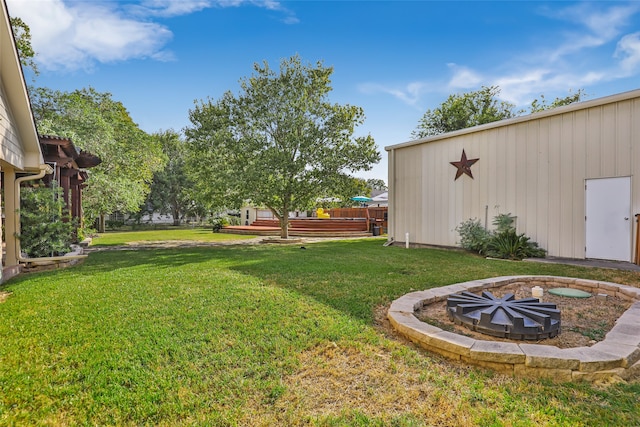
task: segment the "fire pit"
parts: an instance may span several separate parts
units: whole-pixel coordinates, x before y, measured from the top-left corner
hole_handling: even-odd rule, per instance
[[[463,325],[472,330],[493,336],[519,340],[538,340],[555,337],[560,332],[560,312],[555,304],[539,302],[538,298],[527,298],[516,300],[514,295],[509,293],[499,298],[495,296],[489,291],[485,291],[480,295],[465,291],[458,294],[451,295],[447,299],[447,311],[449,318],[457,324]]]
[[[557,381],[580,381],[625,380],[636,378],[640,375],[640,329],[637,324],[640,317],[640,288],[615,283],[566,277],[544,276],[502,276],[453,284],[447,286],[408,293],[392,302],[387,315],[391,324],[399,333],[427,350],[451,359],[489,368],[512,375],[539,378],[551,378]],[[602,341],[589,346],[565,348],[528,342],[500,342],[478,339],[455,333],[421,321],[416,316],[416,311],[429,304],[443,302],[458,293],[463,295],[467,292],[480,292],[499,289],[510,284],[524,284],[531,286],[557,287],[561,286],[583,290],[596,295],[619,298],[630,303],[630,307],[621,315]],[[481,296],[475,295],[476,300]]]

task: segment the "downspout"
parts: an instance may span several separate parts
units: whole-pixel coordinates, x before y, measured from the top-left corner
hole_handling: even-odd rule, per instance
[[[396,204],[395,202],[397,189],[396,188],[396,178],[395,149],[388,150],[388,196],[387,219],[387,226],[388,244],[391,245],[395,240],[396,225],[395,221],[396,215],[395,216]]]
[[[19,262],[58,261],[63,261],[77,259],[83,259],[87,257],[87,255],[74,255],[50,257],[26,258],[22,256],[21,251],[20,239],[16,238],[15,241],[16,257]],[[22,182],[36,180],[43,178],[47,174],[53,173],[53,169],[48,164],[42,164],[40,167],[40,171],[38,174],[21,177],[15,180],[15,196],[17,200],[17,206],[20,207],[20,185]],[[21,226],[20,221],[16,221],[15,230],[16,228],[16,235],[19,235]]]

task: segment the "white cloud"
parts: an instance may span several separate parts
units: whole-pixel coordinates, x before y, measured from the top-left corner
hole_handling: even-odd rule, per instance
[[[143,0],[139,6],[133,6],[138,7],[146,13],[150,13],[157,16],[177,16],[184,15],[200,11],[207,8],[211,7],[213,2],[209,0]],[[239,3],[242,1],[236,1],[233,3]]]
[[[288,9],[283,6],[281,2],[272,0],[144,0],[138,5],[131,6],[131,10],[135,10],[139,13],[147,15],[167,17],[184,15],[200,11],[208,8],[219,7],[223,8],[228,7],[237,7],[245,5],[250,5],[273,11],[281,12],[284,16],[281,21],[287,24],[295,24],[299,23],[299,19]]]
[[[124,60],[132,58],[157,57],[162,47],[172,36],[171,32],[164,27],[154,23],[142,22],[124,18],[107,10],[84,8],[75,12],[77,20],[72,40],[73,44],[81,51],[101,62],[108,62],[118,60]]]
[[[534,99],[544,94],[547,98],[561,97],[565,96],[570,92],[574,92],[586,86],[601,81],[606,77],[605,73],[591,72],[581,73],[559,72],[557,70],[543,69],[529,71],[531,72],[520,75],[514,75],[498,77],[495,81],[491,83],[499,86],[501,90],[500,98],[519,106],[527,105]]]
[[[423,94],[428,91],[427,84],[420,82],[412,82],[401,88],[388,86],[376,83],[365,83],[358,85],[358,90],[363,93],[368,94],[372,94],[383,93],[391,95],[409,105],[415,106],[418,102]]]
[[[550,52],[545,52],[539,56],[547,58],[545,62],[561,61],[569,55],[576,54],[590,48],[596,48],[605,44],[607,40],[596,35],[584,34],[573,34],[567,36],[566,40],[561,44]]]
[[[596,83],[621,77],[620,67],[626,71],[627,76],[640,62],[640,34],[623,36],[617,44],[614,56],[622,59],[618,64],[606,60],[611,57],[612,43],[619,38],[632,19],[640,10],[640,3],[616,4],[612,6],[605,3],[586,2],[551,12],[547,11],[546,15],[574,26],[558,35],[559,42],[558,46],[550,49],[541,48],[536,52],[520,58],[518,68],[494,77],[493,81],[502,88],[501,98],[522,106],[542,94],[557,94],[562,97],[570,90],[574,91]]]
[[[288,15],[290,16],[286,16],[282,21],[283,22],[286,24],[296,24],[300,23],[300,20],[294,15]]]
[[[166,26],[150,21],[149,17],[168,17],[188,14],[212,7],[234,7],[247,4],[278,12],[284,15],[282,21],[288,24],[296,24],[298,19],[278,2],[271,0],[143,0],[139,3],[121,3],[117,1],[18,0],[7,0],[8,6],[11,16],[19,16],[30,27],[33,47],[37,55],[35,59],[40,69],[59,70],[91,69],[98,62],[104,63],[149,58],[162,61],[173,60],[173,54],[164,48],[174,35]]]
[[[601,3],[591,2],[585,2],[562,9],[546,10],[544,15],[564,21],[573,23],[585,28],[593,34],[604,40],[611,40],[621,33],[622,29],[628,24],[631,17],[640,11],[640,3],[632,2],[625,4],[620,4],[611,6],[605,2]]]
[[[268,0],[265,0],[261,1],[252,1],[252,3],[259,5],[261,5],[266,8],[272,10],[282,10],[283,8],[280,2],[276,1]]]
[[[613,57],[622,58],[620,61],[620,66],[622,70],[622,75],[627,76],[631,75],[638,71],[640,64],[640,32],[635,33],[624,36],[619,42]]]
[[[438,85],[428,81],[410,83],[422,90],[411,92],[406,89],[379,89],[413,106],[418,105],[429,92],[447,95],[458,90],[474,90],[482,86],[498,85],[501,90],[500,98],[523,107],[542,94],[549,98],[566,95],[570,91],[575,91],[601,82],[632,76],[640,72],[640,31],[625,35],[624,31],[640,11],[640,1],[626,4],[609,4],[605,2],[587,2],[561,9],[555,8],[540,11],[547,17],[563,21],[563,28],[554,39],[555,45],[523,47],[524,54],[518,57],[508,57],[503,63],[475,65],[447,63],[449,68],[448,85]]]
[[[478,73],[464,66],[460,66],[456,64],[451,63],[446,65],[453,71],[453,75],[449,81],[449,87],[453,89],[467,89],[477,87],[483,81],[483,77]]]
[[[32,45],[37,54],[36,59],[40,68],[47,69],[66,69],[91,68],[95,61],[106,62],[120,61],[137,58],[169,59],[171,54],[162,50],[173,34],[165,27],[159,24],[132,19],[125,16],[115,8],[113,3],[98,3],[76,2],[67,4],[60,0],[8,0],[8,6],[11,14],[22,18],[31,29]]]
[[[559,46],[543,54],[551,61],[560,60],[571,54],[575,54],[603,46],[615,40],[629,23],[631,17],[640,11],[640,3],[631,3],[624,5],[617,5],[606,8],[601,8],[599,3],[586,2],[551,12],[547,10],[545,14],[552,18],[561,20],[575,25],[575,29],[566,31],[560,36],[565,39],[560,42]]]

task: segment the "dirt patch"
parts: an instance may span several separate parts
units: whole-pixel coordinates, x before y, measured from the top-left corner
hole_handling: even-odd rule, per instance
[[[527,343],[551,345],[561,348],[568,348],[590,346],[604,339],[605,335],[614,326],[615,322],[630,306],[631,302],[622,300],[612,296],[604,298],[593,296],[586,298],[575,298],[552,295],[547,291],[563,286],[541,286],[545,292],[542,301],[555,304],[561,312],[561,331],[556,337],[538,341],[534,340],[526,340]],[[476,339],[507,342],[524,342],[496,337],[473,331],[462,325],[457,325],[449,319],[446,310],[446,300],[426,306],[415,314],[420,320],[446,330]],[[501,297],[507,293],[513,293],[517,299],[531,297],[531,285],[523,283],[515,283],[490,290],[496,297]]]
[[[10,292],[0,291],[0,303],[2,303],[6,301],[11,294]]]
[[[459,408],[464,404],[464,391],[442,386],[442,381],[447,381],[453,375],[468,376],[467,370],[444,363],[433,363],[433,359],[421,358],[411,361],[402,353],[403,344],[388,343],[386,348],[367,345],[353,347],[348,344],[327,343],[310,349],[300,354],[300,370],[284,378],[285,392],[274,405],[279,420],[271,425],[293,425],[292,419],[309,419],[343,415],[353,412],[380,419],[383,425],[397,425],[392,421],[396,417],[410,415],[417,419],[429,420],[430,425],[473,425],[473,418],[468,412]]]

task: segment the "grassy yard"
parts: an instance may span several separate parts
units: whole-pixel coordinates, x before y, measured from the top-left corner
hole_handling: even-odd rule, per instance
[[[232,241],[251,239],[257,236],[219,233],[213,233],[211,227],[205,228],[201,227],[185,228],[174,227],[176,228],[142,230],[138,231],[109,232],[101,233],[93,239],[92,245],[99,246],[115,246],[136,243],[145,243],[163,241],[186,241],[209,242]]]
[[[559,384],[514,378],[444,360],[397,339],[376,322],[382,307],[404,293],[479,278],[516,274],[552,274],[640,284],[639,274],[555,265],[488,260],[456,251],[383,247],[380,239],[307,243],[304,251],[298,246],[242,246],[97,252],[76,268],[19,276],[0,288],[11,295],[0,306],[0,425],[65,425],[348,426],[621,426],[640,425],[640,384]]]

